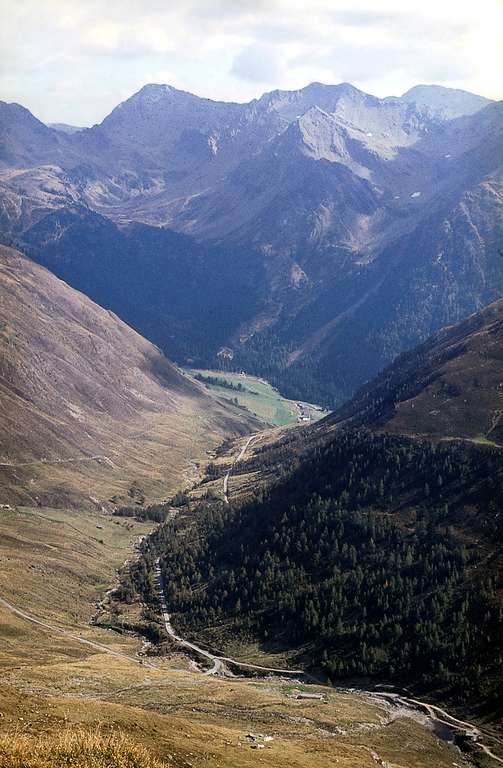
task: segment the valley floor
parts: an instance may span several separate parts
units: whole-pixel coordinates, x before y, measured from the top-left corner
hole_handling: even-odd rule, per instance
[[[194,369],[188,369],[188,372],[219,397],[229,400],[234,400],[264,422],[272,426],[281,426],[298,423],[314,422],[327,415],[328,411],[315,404],[287,399],[265,379],[245,373],[230,373],[216,370]]]
[[[107,733],[119,727],[169,765],[180,767],[267,765],[294,768],[326,767],[365,768],[376,765],[409,768],[467,766],[471,763],[453,746],[444,742],[435,732],[427,715],[395,702],[361,692],[310,686],[308,691],[320,693],[323,699],[296,698],[305,687],[302,682],[281,676],[258,678],[220,678],[201,674],[196,665],[176,647],[166,656],[150,656],[134,632],[116,633],[92,624],[115,579],[115,572],[127,558],[134,557],[134,543],[149,530],[148,525],[95,512],[69,512],[44,508],[22,508],[0,511],[0,581],[2,585],[0,611],[0,732],[33,735],[71,730],[81,725]]]

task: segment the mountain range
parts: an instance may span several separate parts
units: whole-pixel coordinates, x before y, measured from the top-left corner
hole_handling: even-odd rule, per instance
[[[313,84],[296,91],[274,91],[246,104],[215,102],[163,85],[148,85],[118,106],[99,125],[73,132],[45,126],[19,104],[0,105],[0,221],[5,241],[17,245],[92,298],[109,307],[180,362],[195,358],[199,365],[214,366],[224,357],[234,365],[268,377],[288,394],[337,405],[395,357],[446,324],[457,322],[501,295],[503,288],[503,261],[498,254],[502,236],[503,105],[472,94],[436,86],[416,86],[401,97],[376,98],[348,85]],[[119,286],[129,295],[138,294],[134,307]],[[195,322],[188,308],[205,316]],[[199,301],[200,285],[205,285],[203,302]]]
[[[351,86],[314,83],[297,91],[275,91],[245,104],[216,102],[164,85],[147,85],[91,128],[42,123],[21,105],[0,103],[0,662],[0,756],[38,767],[76,739],[94,746],[78,762],[89,765],[116,734],[124,749],[141,743],[172,765],[312,765],[480,766],[501,758],[503,464],[503,277],[502,236],[503,104],[458,90],[420,84],[399,97],[376,98]],[[259,421],[234,398],[220,400],[209,386],[229,369],[262,375],[295,400],[299,423],[275,428]],[[312,424],[307,400],[328,404],[334,411]],[[261,398],[257,378],[235,376],[234,381],[250,381],[249,399]]]

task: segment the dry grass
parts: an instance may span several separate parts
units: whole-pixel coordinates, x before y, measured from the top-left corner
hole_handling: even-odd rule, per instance
[[[63,733],[92,733],[99,722],[101,734],[124,733],[149,759],[132,765],[156,766],[155,757],[179,768],[244,768],[334,768],[375,768],[374,754],[394,768],[452,768],[453,761],[466,766],[459,754],[443,743],[418,720],[394,712],[391,706],[355,694],[323,689],[326,699],[323,703],[291,699],[291,684],[280,680],[215,679],[195,672],[181,656],[147,658],[137,664],[141,643],[135,636],[118,634],[89,624],[108,588],[114,584],[115,570],[131,553],[131,544],[148,526],[90,511],[77,513],[40,508],[2,511],[0,515],[0,594],[20,608],[72,633],[75,639],[52,633],[0,608],[0,754],[1,768],[47,768],[51,766],[128,766],[114,757],[111,762],[70,762],[53,752]],[[113,656],[77,642],[77,635],[125,655]],[[255,750],[249,732],[272,736],[262,750]],[[15,744],[26,744],[24,755]],[[259,651],[249,648],[250,657]]]
[[[0,477],[0,503],[36,505],[42,503],[58,508],[108,505],[116,496],[118,503],[130,503],[133,491],[150,502],[164,499],[181,486],[191,485],[208,450],[213,450],[226,437],[248,433],[257,421],[227,401],[221,401],[184,375],[153,346],[122,321],[17,252],[0,245]]]
[[[158,760],[143,746],[133,741],[121,731],[108,734],[78,728],[58,734],[53,734],[37,737],[20,734],[0,734],[0,765],[4,768],[54,768],[55,766],[73,768],[167,768],[167,764]]]

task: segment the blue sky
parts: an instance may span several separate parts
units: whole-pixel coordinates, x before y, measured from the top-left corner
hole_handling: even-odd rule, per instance
[[[462,88],[494,98],[503,98],[503,0],[420,0],[177,0],[0,0],[0,99],[25,104],[39,119],[87,126],[100,121],[118,103],[149,82],[165,83],[214,99],[247,101],[275,88],[299,88],[313,81],[332,83],[347,81],[366,91],[379,96],[400,94],[416,83],[433,83]]]

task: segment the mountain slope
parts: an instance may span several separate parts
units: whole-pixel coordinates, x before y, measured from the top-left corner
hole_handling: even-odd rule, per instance
[[[9,104],[4,102],[0,102],[0,166],[9,167],[27,167],[49,163],[64,162],[64,149],[68,150],[64,137],[35,118],[27,109],[16,103]]]
[[[261,266],[252,250],[215,247],[168,230],[136,224],[121,228],[108,219],[82,206],[70,206],[47,215],[25,233],[24,246],[28,254],[63,279],[101,305],[112,309],[142,334],[161,347],[166,354],[179,361],[197,361],[207,365],[231,336],[239,323],[254,317],[261,307],[264,279]]]
[[[351,401],[339,409],[330,419],[335,425],[349,422],[400,434],[438,438],[466,438],[503,445],[503,300],[498,300],[457,326],[443,329],[418,348],[399,357],[375,379],[359,391]]]
[[[475,113],[490,103],[489,99],[458,89],[453,89],[435,85],[416,85],[401,96],[402,100],[414,103],[419,106],[427,108],[441,117],[453,118]]]
[[[503,186],[501,174],[496,174],[469,189],[451,206],[444,205],[409,232],[389,245],[370,264],[347,270],[317,291],[285,329],[275,329],[280,338],[297,339],[284,379],[290,374],[295,382],[295,369],[317,368],[317,380],[323,382],[327,394],[335,404],[349,397],[360,384],[373,376],[400,353],[415,346],[443,325],[456,323],[502,295],[503,287],[503,262],[497,250],[502,239]]]
[[[314,83],[296,91],[275,91],[247,104],[212,102],[164,85],[147,85],[115,109],[100,125],[69,135],[49,129],[16,105],[3,105],[9,153],[0,172],[0,224],[5,241],[14,243],[78,288],[114,310],[179,361],[203,354],[202,364],[215,368],[221,347],[231,348],[235,366],[271,378],[287,395],[337,406],[393,359],[447,323],[455,323],[503,294],[503,262],[496,251],[502,242],[503,104],[449,89],[421,86],[399,98],[378,99],[347,84],[329,85]],[[131,301],[132,292],[117,290],[132,275],[144,301]],[[170,258],[164,260],[142,242],[170,243]],[[201,317],[191,318],[187,310],[201,299],[196,283],[204,286]],[[166,227],[191,238],[180,249]],[[92,242],[97,257],[89,264],[82,243]],[[138,222],[161,231],[155,238],[147,228],[140,231]],[[75,228],[63,223],[76,215],[79,221]],[[114,221],[98,227],[98,215]],[[31,146],[41,131],[38,149]],[[189,251],[196,255],[192,270]],[[166,305],[173,310],[167,322]]]
[[[367,677],[381,683],[414,686],[472,709],[482,705],[497,717],[501,682],[503,611],[501,596],[502,553],[503,453],[496,426],[485,441],[440,440],[445,424],[458,435],[481,435],[501,414],[501,378],[503,302],[499,301],[459,326],[443,330],[422,347],[404,356],[354,398],[353,402],[312,427],[290,430],[274,443],[257,447],[252,457],[231,470],[242,477],[243,496],[235,494],[230,507],[200,502],[197,512],[160,528],[144,548],[142,568],[132,570],[133,586],[149,599],[149,588],[142,576],[160,554],[172,620],[181,633],[220,648],[239,638],[244,647],[253,640],[267,653],[289,653],[290,662],[323,669],[335,680],[351,678],[367,687]],[[430,413],[432,390],[440,415]],[[466,425],[466,407],[479,398]],[[415,412],[412,426],[408,408]],[[395,414],[389,404],[398,403]]]
[[[1,500],[50,501],[53,505],[93,498],[105,503],[111,496],[158,499],[166,495],[212,443],[217,444],[225,435],[246,430],[246,418],[213,399],[181,373],[154,347],[111,313],[103,309],[12,249],[0,248],[0,407],[2,426],[0,441]]]

